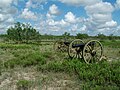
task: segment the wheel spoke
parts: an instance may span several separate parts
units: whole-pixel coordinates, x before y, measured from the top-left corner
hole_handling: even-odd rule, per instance
[[[89,50],[92,51],[92,48],[88,45]]]
[[[72,41],[69,46],[68,51],[68,53],[69,57],[74,58],[79,58],[79,54],[81,51],[80,47],[77,45],[83,44],[83,41],[79,39],[75,39],[77,40]],[[80,56],[81,56],[81,55],[80,54]]]
[[[102,46],[100,42],[95,40],[92,40],[87,43],[86,44],[84,47],[83,52],[83,57],[85,61],[87,64],[92,63],[98,62],[100,59],[102,55]]]

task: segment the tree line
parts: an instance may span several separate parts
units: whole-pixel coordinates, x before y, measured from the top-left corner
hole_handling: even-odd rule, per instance
[[[32,40],[39,41],[42,39],[84,39],[93,38],[97,38],[103,40],[110,39],[108,40],[113,40],[120,39],[120,36],[115,36],[112,34],[108,36],[107,36],[103,34],[99,34],[95,36],[90,36],[87,34],[77,33],[76,36],[70,35],[70,33],[66,32],[63,34],[58,36],[52,35],[46,35],[48,34],[42,35],[35,29],[29,24],[26,24],[18,22],[16,23],[15,24],[15,25],[9,28],[8,27],[7,34],[4,34],[0,35],[1,38],[7,37],[7,39],[12,40],[19,43],[27,43]]]

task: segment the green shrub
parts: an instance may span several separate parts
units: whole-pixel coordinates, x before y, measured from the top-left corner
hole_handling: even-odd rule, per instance
[[[4,63],[4,67],[7,68],[14,68],[16,64],[17,64],[15,59],[7,61]]]
[[[120,77],[119,72],[120,74],[120,69],[118,61],[117,63],[101,62],[103,63],[96,64],[86,65],[88,64],[84,65],[82,65],[80,66],[82,67],[78,67],[81,65],[76,64],[78,65],[76,66],[78,74],[80,80],[87,82],[92,82],[91,86],[94,87],[96,85],[106,87],[109,85],[109,86],[118,88],[119,86],[120,88],[119,82],[120,84],[120,79],[119,79]]]
[[[19,80],[17,83],[17,89],[20,90],[30,90],[28,89],[32,86],[32,82],[27,80],[22,79],[24,80]]]
[[[2,73],[3,64],[2,66],[3,62],[1,60],[0,62],[0,76]]]
[[[47,64],[43,65],[39,64],[41,65],[38,65],[38,70],[40,70],[44,71],[44,70],[57,72],[64,71],[64,68],[61,62],[58,62],[54,61]]]
[[[17,56],[19,57],[11,60],[6,61],[5,63],[5,67],[8,68],[8,67],[13,68],[18,65],[25,67],[33,65],[38,65],[36,64],[42,65],[46,63],[46,62],[45,58],[40,54],[42,53],[36,52],[30,54],[26,54],[22,56]]]

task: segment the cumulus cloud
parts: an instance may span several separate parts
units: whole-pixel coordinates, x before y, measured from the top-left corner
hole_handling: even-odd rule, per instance
[[[116,27],[117,26],[117,22],[112,20],[112,21],[107,22],[106,21],[105,26],[112,27]]]
[[[50,6],[49,9],[49,13],[55,15],[59,14],[58,6],[57,6],[54,4]]]
[[[99,2],[101,3],[92,4],[94,5],[85,6],[85,11],[86,9],[87,14],[89,17],[90,18],[86,19],[85,24],[86,25],[88,30],[91,32],[95,32],[96,34],[100,32],[105,32],[103,33],[110,31],[110,29],[115,28],[117,26],[117,22],[113,20],[112,19],[112,13],[114,10],[114,8],[110,3],[106,2]]]
[[[102,1],[100,0],[58,0],[61,1],[63,3],[65,3],[69,5],[78,6],[83,6],[96,4],[97,3]]]
[[[106,2],[101,2],[99,3],[98,3],[88,6],[85,7],[85,11],[86,10],[88,14],[99,13],[109,13],[113,12],[114,8],[110,3]]]
[[[71,12],[67,12],[67,14],[65,16],[65,20],[70,23],[75,23],[76,22],[76,18],[74,14]]]
[[[84,24],[80,29],[80,31],[85,32],[86,32],[87,28],[86,24],[85,26]]]
[[[14,0],[0,0],[0,7],[9,7],[13,1]]]
[[[14,18],[13,17],[17,12],[17,8],[13,6],[15,3],[16,1],[16,5],[17,4],[16,0],[0,0],[0,24],[3,26],[0,26],[0,33],[4,33],[6,30],[7,26],[12,25],[14,22]]]
[[[113,32],[113,31],[117,26],[117,22],[112,19],[112,13],[115,9],[114,8],[111,4],[112,3],[104,2],[101,0],[58,0],[61,1],[61,2],[69,5],[78,6],[84,6],[84,8],[88,16],[88,18],[85,18],[82,23],[82,24],[84,24],[79,27],[76,26],[78,25],[72,25],[71,24],[72,28],[71,30],[75,31],[75,29],[80,30],[80,31],[88,33],[92,35],[96,34],[100,32],[102,32],[106,34],[109,34]],[[79,23],[77,22],[81,20],[78,20],[78,17],[75,17],[73,14],[69,13],[67,15],[66,13],[65,19],[66,17],[65,21],[70,22],[74,22],[77,24]],[[116,6],[119,7],[120,7],[120,0],[117,0],[116,2]]]
[[[46,19],[46,23],[48,23],[48,25],[53,26],[59,26],[64,27],[69,25],[69,23],[62,19],[63,20],[57,21],[56,21],[52,19],[48,19],[47,21]]]
[[[78,24],[76,24],[71,27],[71,31],[75,32],[78,28]]]
[[[120,35],[120,25],[116,28],[117,29],[113,31],[115,31],[114,34],[116,35]]]
[[[33,3],[31,2],[33,1],[29,0],[30,1],[26,2],[26,8],[27,8],[31,7]]]
[[[59,15],[60,13],[60,12],[57,5],[53,4],[49,7],[49,9],[46,15],[47,19],[52,19]]]
[[[47,2],[47,0],[28,0],[26,3],[26,8],[37,8],[44,9],[43,5],[40,4]]]
[[[37,18],[37,17],[34,12],[31,11],[27,8],[25,8],[22,13],[19,17],[22,18],[26,19],[30,20],[28,19],[32,20],[36,20]]]
[[[117,22],[112,19],[112,12],[114,11],[114,7],[109,3],[108,2],[104,2],[101,0],[58,0],[61,1],[61,2],[69,5],[78,6],[84,6],[84,8],[88,16],[88,18],[85,18],[82,22],[83,25],[70,25],[72,26],[71,30],[74,31],[75,31],[75,29],[82,31],[80,32],[85,32],[91,34],[91,35],[96,34],[100,32],[108,33],[109,31],[112,32],[109,30],[112,30],[117,27]],[[82,21],[78,19],[79,18],[75,16],[72,12],[68,12],[65,16],[65,21],[72,23],[70,22],[77,24]],[[118,7],[119,5],[120,7],[120,0],[118,0],[116,2]]]
[[[120,9],[120,0],[116,0],[116,5],[115,3],[116,9]]]

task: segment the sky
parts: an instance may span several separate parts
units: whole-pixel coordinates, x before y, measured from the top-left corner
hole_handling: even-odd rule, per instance
[[[62,33],[67,32],[71,34],[71,35],[75,35],[78,33],[85,33],[89,35],[96,35],[98,34],[111,35],[111,34],[120,36],[120,0],[0,0],[0,34],[5,34],[8,28],[9,28],[12,26],[14,26],[14,23],[19,22],[24,23],[28,23],[32,25],[40,34],[44,34],[59,35],[64,34]]]

